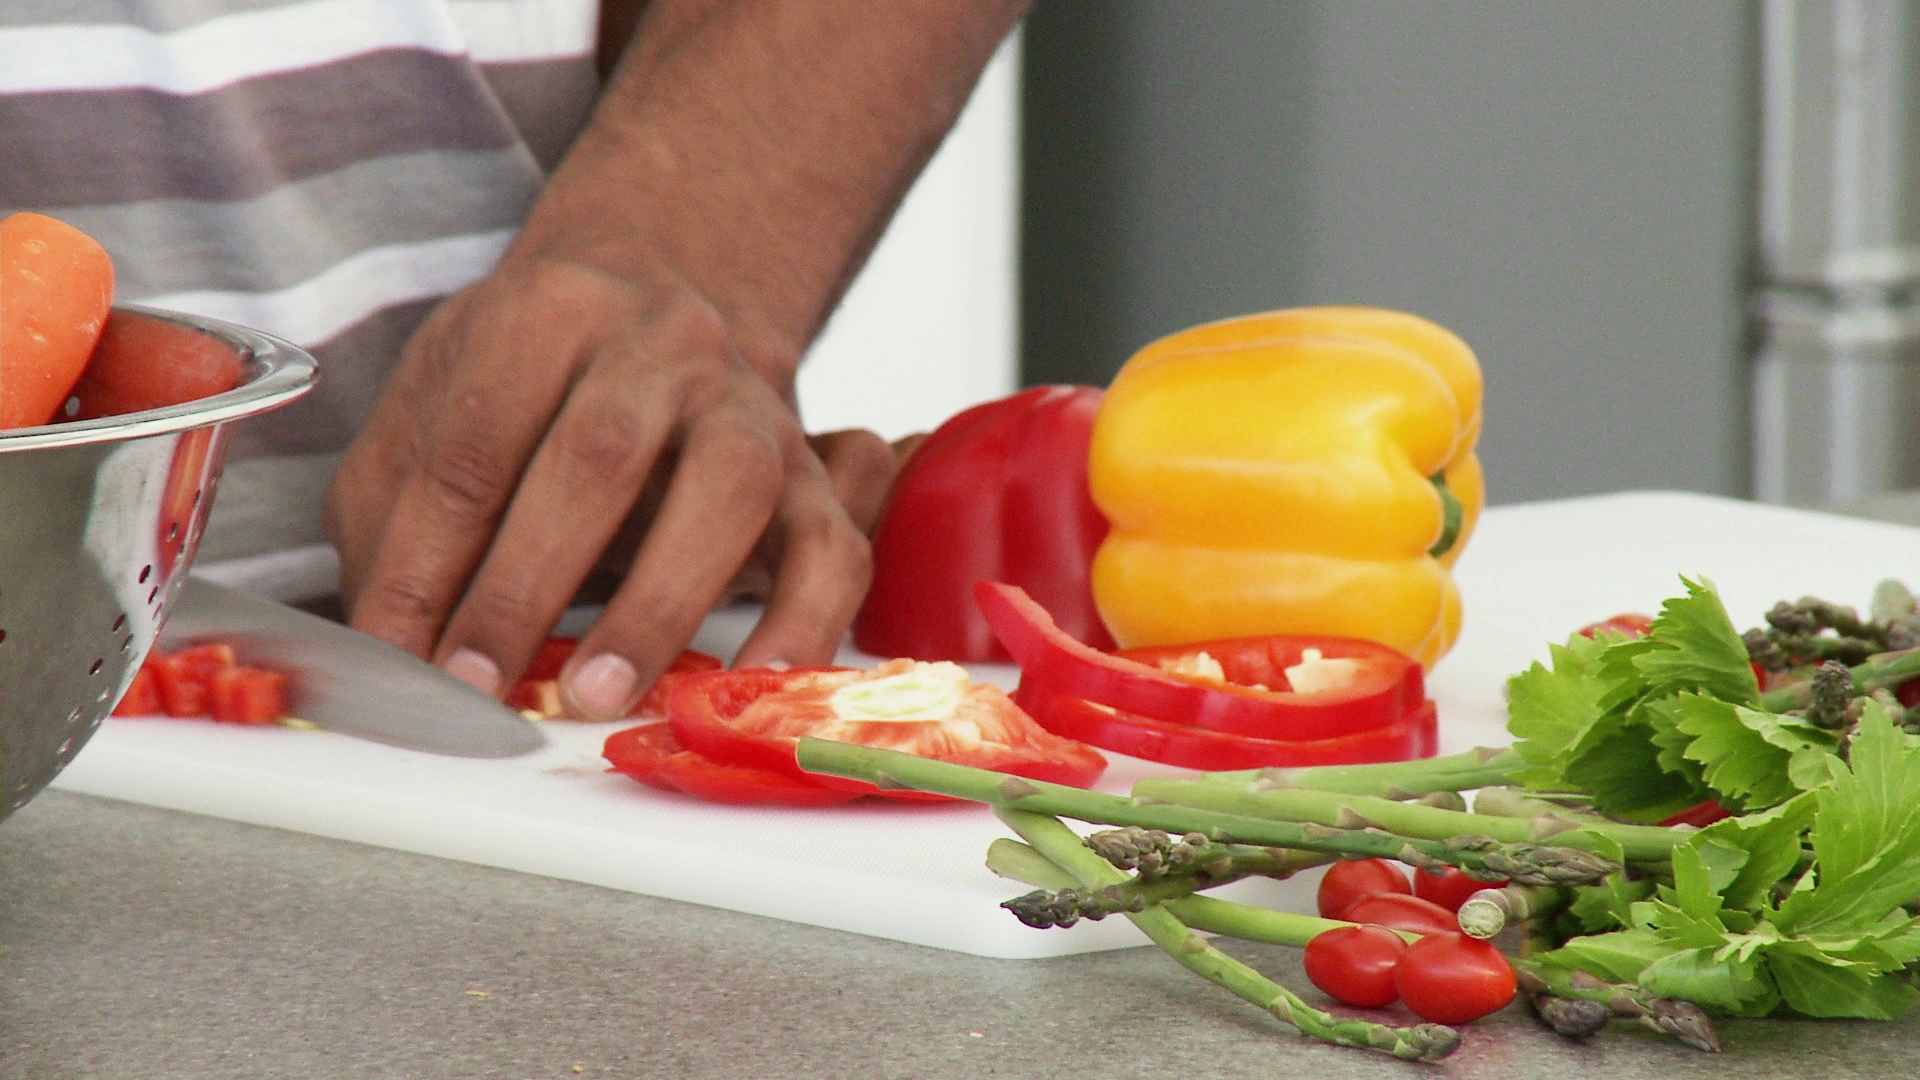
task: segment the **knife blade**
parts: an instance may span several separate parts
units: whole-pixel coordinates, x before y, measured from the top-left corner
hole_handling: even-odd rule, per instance
[[[240,662],[290,671],[290,710],[294,716],[325,729],[400,747],[451,756],[495,758],[521,756],[547,744],[538,727],[513,709],[397,647],[333,621],[199,577],[189,577],[160,631],[158,647],[170,651],[207,639],[231,643]]]

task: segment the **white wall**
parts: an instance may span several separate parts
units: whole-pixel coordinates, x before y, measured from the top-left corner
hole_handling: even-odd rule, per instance
[[[1017,36],[999,50],[958,123],[904,203],[898,215],[804,364],[797,384],[802,412],[809,431],[866,426],[890,438],[933,427],[964,407],[1007,394],[1017,386],[1017,240],[1018,236],[1019,42]]]

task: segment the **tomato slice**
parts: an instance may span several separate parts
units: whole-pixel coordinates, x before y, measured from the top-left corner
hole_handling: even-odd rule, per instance
[[[1034,682],[1057,694],[1105,705],[1136,715],[1239,736],[1282,741],[1321,740],[1392,725],[1421,705],[1425,698],[1423,673],[1416,661],[1384,645],[1358,639],[1324,636],[1282,635],[1197,643],[1178,647],[1099,652],[1060,631],[1045,610],[1017,587],[985,581],[975,584],[975,598],[987,620],[1022,669],[1024,681]],[[1304,691],[1293,690],[1287,671],[1311,669],[1309,649],[1337,665],[1337,684]],[[1213,663],[1218,665],[1219,677],[1198,673]]]
[[[879,681],[945,665],[919,665],[909,660],[890,660],[869,671],[846,668],[740,669],[682,675],[669,692],[668,719],[681,744],[718,762],[741,765],[802,777],[838,789],[910,801],[948,801],[948,797],[915,791],[884,790],[865,782],[806,773],[794,758],[799,737],[811,736],[894,750],[1059,783],[1085,787],[1104,771],[1106,760],[1095,749],[1047,732],[996,687],[967,681],[948,711],[936,716],[904,714],[886,718],[845,718],[835,704],[835,692],[852,687],[851,694],[873,689]]]
[[[660,790],[682,793],[713,802],[740,805],[823,806],[840,804],[858,797],[859,793],[836,789],[804,779],[769,770],[720,763],[680,746],[666,721],[657,721],[612,733],[605,742],[603,752],[614,770]]]
[[[545,719],[554,719],[566,715],[559,693],[558,678],[561,670],[578,645],[578,638],[556,635],[547,638],[505,699],[509,706],[523,711],[532,712]],[[663,674],[647,691],[629,714],[633,718],[661,719],[665,717],[667,693],[673,679],[687,672],[720,669],[724,664],[716,657],[689,649],[681,651]]]
[[[1393,723],[1330,738],[1295,740],[1260,739],[1192,727],[1116,710],[1051,691],[1029,678],[1022,678],[1013,699],[1050,732],[1114,752],[1174,766],[1212,771],[1252,768],[1347,764],[1404,760],[1434,755],[1438,746],[1437,712],[1429,700]]]

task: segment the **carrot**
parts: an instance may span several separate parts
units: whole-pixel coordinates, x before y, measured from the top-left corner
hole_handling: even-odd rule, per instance
[[[110,258],[98,243],[73,226],[40,214],[20,212],[0,220],[0,429],[43,424],[55,420],[85,367],[111,309],[114,277]]]

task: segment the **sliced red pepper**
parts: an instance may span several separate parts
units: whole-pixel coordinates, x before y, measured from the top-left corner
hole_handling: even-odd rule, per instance
[[[164,712],[157,675],[151,666],[143,663],[130,681],[127,689],[112,711],[113,716],[155,716]]]
[[[1060,695],[1082,699],[1165,722],[1253,738],[1286,741],[1329,739],[1394,724],[1425,701],[1423,670],[1411,658],[1379,643],[1343,637],[1281,635],[1105,653],[1080,643],[1059,630],[1043,608],[1015,586],[985,581],[975,584],[976,602],[1029,681]],[[1349,680],[1338,687],[1298,693],[1289,688],[1285,670],[1301,663],[1310,648],[1330,660],[1352,661]],[[1218,662],[1226,681],[1166,669],[1171,665],[1192,668],[1202,651]]]
[[[1054,693],[1025,678],[1015,691],[1014,700],[1050,732],[1110,751],[1178,767],[1209,770],[1348,764],[1403,760],[1430,756],[1438,750],[1438,732],[1436,708],[1429,700],[1394,723],[1333,738],[1289,741],[1262,739],[1200,729],[1106,708],[1091,702]]]
[[[808,735],[888,749],[1038,779],[1079,786],[1090,784],[1105,769],[1105,759],[1096,750],[1045,731],[995,686],[970,682],[952,716],[930,719],[845,720],[839,717],[830,701],[835,691],[851,683],[887,677],[904,671],[912,661],[888,661],[869,672],[846,668],[748,669],[686,674],[670,690],[668,714],[674,734],[684,746],[721,763],[743,765],[809,779],[833,788],[911,801],[947,801],[946,797],[915,791],[883,790],[865,782],[806,773],[794,759],[798,738]]]
[[[561,670],[578,645],[578,638],[555,635],[546,639],[521,677],[510,690],[505,700],[509,706],[550,719],[565,716],[559,691],[558,678]],[[665,673],[649,688],[629,714],[633,718],[664,719],[668,689],[673,679],[687,672],[720,669],[724,664],[716,657],[690,649],[678,654]]]
[[[822,806],[840,804],[858,797],[859,793],[831,788],[805,779],[763,769],[719,763],[685,748],[674,737],[669,723],[658,721],[612,733],[605,742],[603,753],[614,770],[660,790],[682,793],[713,802],[740,805]]]
[[[154,670],[163,713],[173,717],[205,717],[211,714],[210,678],[214,672],[233,666],[236,662],[233,648],[226,643],[217,642],[196,645],[169,654],[153,653],[149,657],[146,664]]]
[[[216,721],[254,725],[274,723],[287,714],[287,693],[289,678],[287,672],[251,666],[235,665],[214,670],[208,677],[209,716]]]

